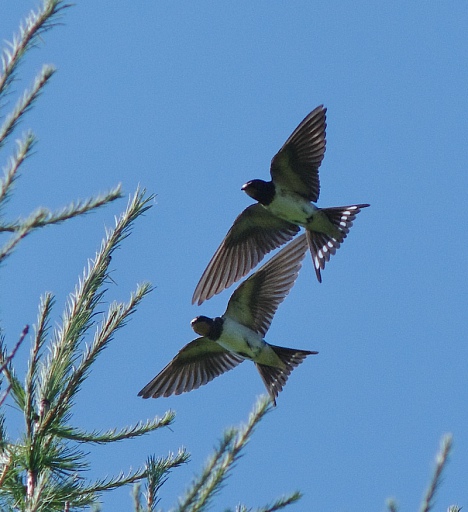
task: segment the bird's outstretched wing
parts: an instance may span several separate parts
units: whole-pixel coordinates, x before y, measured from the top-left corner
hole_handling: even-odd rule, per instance
[[[302,234],[275,255],[264,265],[241,284],[234,292],[228,304],[225,315],[246,326],[264,336],[268,329],[279,305],[290,291],[296,279],[308,246],[305,234]]]
[[[226,350],[215,342],[204,337],[200,337],[185,345],[168,365],[150,382],[137,394],[145,398],[157,398],[163,396],[167,397],[174,394],[176,395],[193,390],[209,382],[223,373],[232,369],[241,363],[244,359]]]
[[[273,182],[283,188],[294,192],[313,202],[317,202],[320,191],[319,168],[324,157],[326,146],[326,108],[320,106],[315,109],[300,123],[276,155],[272,159],[270,172]]]
[[[245,209],[238,217],[210,261],[195,289],[192,299],[192,303],[201,303],[224,290],[243,277],[262,260],[267,253],[292,239],[298,232],[300,227],[274,216],[260,204],[255,204]]]

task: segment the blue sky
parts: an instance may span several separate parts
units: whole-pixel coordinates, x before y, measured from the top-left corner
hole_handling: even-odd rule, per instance
[[[112,260],[114,284],[107,300],[126,300],[138,281],[150,280],[156,288],[101,358],[80,393],[73,422],[82,428],[107,428],[135,423],[173,409],[177,414],[173,428],[110,449],[97,448],[91,452],[94,477],[141,465],[150,453],[165,455],[183,445],[193,455],[190,463],[174,472],[163,488],[161,506],[168,509],[200,469],[224,429],[245,421],[263,385],[252,364],[246,363],[199,390],[177,397],[144,401],[135,395],[194,336],[189,320],[200,314],[215,316],[223,313],[234,287],[196,308],[189,302],[200,275],[235,218],[252,201],[239,189],[249,178],[268,178],[271,158],[306,114],[321,103],[328,107],[327,150],[321,169],[320,207],[371,202],[357,218],[347,240],[327,266],[318,285],[308,256],[294,288],[277,312],[266,340],[274,344],[320,351],[295,370],[272,412],[262,423],[212,509],[221,510],[240,501],[255,508],[298,488],[306,495],[292,510],[384,510],[386,498],[395,497],[402,510],[416,510],[428,483],[441,435],[452,432],[455,446],[436,504],[441,511],[451,504],[468,505],[467,257],[466,228],[468,105],[468,5],[464,2],[244,2],[226,3],[204,1],[114,2],[111,10],[105,2],[80,1],[64,14],[63,25],[44,35],[44,45],[25,62],[16,90],[23,91],[43,63],[53,63],[59,70],[21,129],[32,128],[39,140],[34,157],[29,159],[6,215],[25,214],[40,205],[56,208],[121,183],[128,195],[140,184],[158,195],[156,202]],[[49,290],[57,296],[57,323],[68,295],[116,214],[125,209],[126,199],[99,212],[30,236],[1,270],[0,317],[11,345],[25,323],[34,324],[40,295]],[[36,2],[2,2],[0,18],[0,37],[10,40],[20,20]],[[131,510],[130,488],[104,497],[104,510]],[[20,370],[29,350],[24,347],[16,359]]]

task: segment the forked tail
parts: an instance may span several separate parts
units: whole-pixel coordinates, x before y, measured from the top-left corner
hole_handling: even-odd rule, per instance
[[[309,355],[318,354],[318,352],[286,348],[273,345],[269,345],[279,357],[284,364],[284,368],[279,368],[256,363],[255,363],[270,396],[275,406],[276,406],[276,398],[285,385],[287,380],[293,369],[303,362],[304,359]]]
[[[324,213],[335,229],[333,234],[329,234],[317,231],[306,230],[308,243],[312,258],[314,267],[318,281],[322,283],[321,272],[325,267],[325,263],[329,261],[330,256],[334,254],[346,237],[358,213],[364,208],[370,206],[369,204],[360,204],[344,207],[334,207],[321,209],[320,212]]]

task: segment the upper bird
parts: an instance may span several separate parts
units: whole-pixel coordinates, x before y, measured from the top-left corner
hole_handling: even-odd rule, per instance
[[[324,157],[326,146],[326,108],[319,106],[305,117],[272,160],[270,170],[272,181],[252,180],[241,186],[243,190],[258,203],[248,207],[235,219],[233,225],[208,264],[193,294],[192,303],[201,303],[224,290],[244,276],[261,261],[265,254],[291,240],[299,231],[301,226],[305,228],[309,247],[318,281],[321,282],[321,271],[346,237],[357,214],[370,204],[360,204],[344,207],[318,208],[310,201],[317,202],[320,193],[319,168]]]
[[[254,361],[273,403],[285,384],[292,370],[297,366],[309,355],[317,352],[279,347],[267,343],[263,339],[269,327],[278,306],[289,292],[296,279],[307,248],[306,235],[301,235],[279,252],[238,287],[230,298],[226,311],[221,317],[211,318],[199,316],[192,320],[191,325],[194,331],[201,336],[183,347],[170,363],[150,382],[138,394],[144,398],[176,395],[196,389],[248,359]]]

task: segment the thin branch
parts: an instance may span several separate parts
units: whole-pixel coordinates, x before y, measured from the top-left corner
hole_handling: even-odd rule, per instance
[[[41,209],[33,213],[27,218],[8,225],[0,225],[0,232],[14,232],[15,234],[4,246],[0,248],[0,262],[10,256],[20,241],[37,229],[50,225],[59,223],[72,218],[86,214],[111,202],[121,197],[120,185],[103,195],[83,201],[72,203],[67,207],[57,212],[52,212],[46,209]]]
[[[33,424],[35,420],[34,404],[37,397],[36,388],[36,382],[40,352],[46,341],[46,336],[48,329],[48,322],[54,302],[54,298],[52,294],[48,293],[42,298],[40,303],[37,324],[35,328],[35,334],[33,346],[31,351],[27,375],[26,374],[25,389],[26,398],[25,411],[27,434],[29,438],[32,433]]]
[[[420,508],[420,512],[429,512],[434,505],[435,494],[440,483],[443,470],[445,468],[452,445],[452,434],[447,434],[442,438],[440,450],[436,458],[436,465],[433,476],[425,497]]]
[[[10,354],[8,356],[4,347],[4,339],[0,335],[0,373],[3,373],[6,377],[9,383],[8,387],[1,399],[3,404],[3,402],[11,391],[15,400],[19,403],[22,395],[22,387],[14,372],[11,362],[13,358],[23,341],[29,330],[29,326],[25,326],[18,341]]]
[[[24,22],[20,26],[20,34],[13,37],[13,42],[9,43],[11,50],[3,49],[2,56],[3,71],[0,77],[0,95],[4,94],[6,90],[14,79],[15,73],[19,65],[27,50],[33,47],[39,42],[41,34],[53,27],[54,21],[58,16],[61,11],[71,6],[68,4],[64,4],[62,0],[45,0],[43,7],[36,12],[31,12]]]
[[[10,392],[12,387],[11,384],[9,384],[2,394],[0,398],[0,407],[2,406],[8,396]]]
[[[6,359],[1,358],[3,359],[0,361],[2,364],[0,367],[0,373],[4,372],[6,368],[10,363],[19,348],[24,340],[25,336],[27,335],[29,330],[29,326],[27,324],[23,329],[21,333],[20,337],[10,354],[6,357]]]
[[[297,491],[286,497],[282,497],[276,500],[272,505],[268,505],[257,510],[256,512],[275,512],[281,510],[294,503],[300,500],[303,494]]]
[[[42,90],[55,72],[55,67],[45,65],[36,78],[31,91],[26,91],[20,99],[12,112],[5,120],[3,124],[0,128],[0,148],[2,147],[15,128],[18,124],[20,120],[31,107],[34,102],[39,96]]]
[[[119,184],[108,192],[104,194],[93,197],[83,201],[79,200],[71,203],[67,206],[57,211],[53,212],[45,208],[42,208],[34,212],[25,219],[20,219],[9,224],[0,226],[0,232],[12,232],[10,233],[22,232],[27,229],[27,235],[31,231],[35,229],[64,222],[64,221],[86,214],[107,204],[115,200],[123,197],[121,191],[121,185]]]
[[[103,444],[129,439],[141,436],[158,429],[172,424],[175,417],[175,413],[171,411],[167,411],[162,418],[157,417],[152,420],[148,420],[145,422],[139,422],[137,425],[126,427],[117,432],[116,429],[109,430],[105,432],[95,432],[89,433],[81,431],[77,429],[64,429],[57,432],[60,437],[80,442]]]
[[[45,431],[53,422],[58,424],[71,405],[71,399],[77,391],[90,365],[110,340],[113,332],[123,324],[139,302],[151,289],[150,285],[144,284],[137,289],[127,305],[119,304],[111,305],[107,319],[95,338],[93,345],[85,352],[79,365],[75,366],[76,361],[80,354],[78,350],[79,344],[91,324],[92,318],[104,292],[101,288],[105,281],[111,254],[128,235],[134,220],[148,209],[154,196],[144,197],[145,191],[137,190],[126,210],[116,222],[116,227],[108,233],[94,261],[90,263],[75,291],[70,297],[68,307],[63,319],[62,327],[56,331],[50,354],[43,367],[41,396],[51,402],[51,409],[40,422],[39,431]]]
[[[396,501],[392,498],[391,498],[387,500],[387,507],[389,512],[398,512],[398,507]]]
[[[35,143],[35,137],[30,131],[22,140],[18,141],[18,147],[15,155],[11,157],[8,165],[4,172],[4,178],[0,182],[0,206],[4,203],[12,189],[12,186],[17,177],[19,168],[30,153]]]
[[[183,512],[193,506],[197,499],[201,489],[206,485],[211,476],[214,469],[218,466],[228,450],[236,434],[236,429],[230,429],[225,431],[220,444],[213,455],[208,461],[202,472],[201,476],[192,484],[191,488],[187,491],[183,501],[180,501],[177,511]]]
[[[199,481],[193,484],[192,488],[187,494],[183,501],[180,502],[176,511],[183,512],[189,511],[194,512],[205,509],[209,502],[220,489],[228,474],[231,469],[240,456],[242,450],[248,442],[252,434],[255,427],[267,412],[271,410],[272,404],[268,397],[261,397],[258,401],[249,417],[248,423],[245,427],[236,429],[230,429],[225,433],[225,437],[217,451],[214,457],[217,461],[215,464],[211,461],[206,465],[211,468],[208,474],[205,469]],[[199,484],[202,479],[203,483]]]
[[[158,493],[162,486],[166,481],[170,472],[173,468],[177,467],[189,460],[189,455],[183,450],[179,450],[178,454],[175,458],[171,453],[168,457],[162,458],[149,457],[146,464],[147,473],[146,474],[147,482],[145,495],[148,512],[152,512],[154,511],[158,501]]]
[[[144,468],[140,468],[126,475],[122,473],[118,476],[107,480],[100,480],[89,486],[83,486],[79,489],[81,494],[96,494],[102,492],[108,491],[139,481],[148,476],[148,468],[146,465]],[[189,456],[184,449],[179,449],[178,454],[170,454],[166,457],[158,460],[159,464],[164,467],[166,472],[187,462]]]

